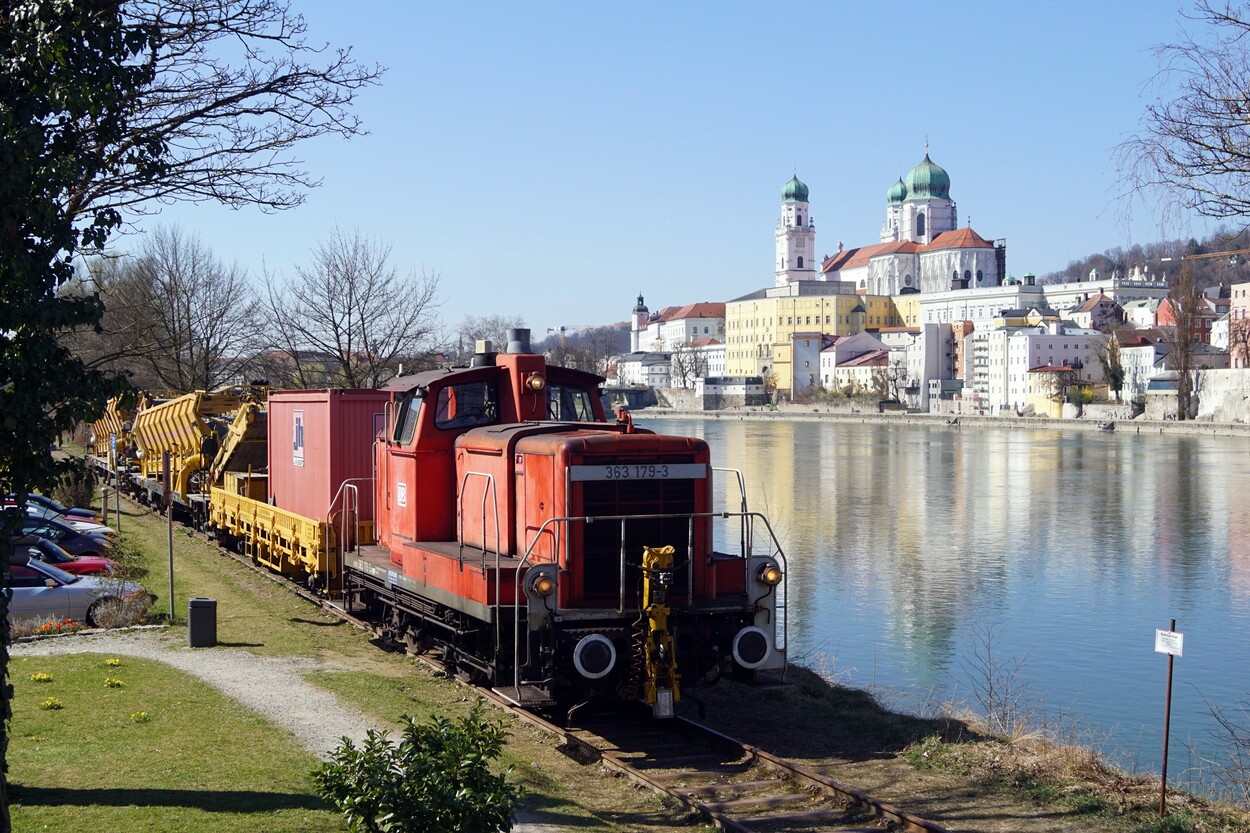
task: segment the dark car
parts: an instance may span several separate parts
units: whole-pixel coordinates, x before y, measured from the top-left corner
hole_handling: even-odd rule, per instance
[[[52,541],[33,535],[29,535],[14,539],[11,563],[24,564],[33,559],[55,566],[73,575],[111,574],[117,565],[108,558],[93,556],[72,556]]]
[[[89,555],[94,556],[104,556],[110,546],[108,540],[101,536],[80,532],[59,521],[26,516],[20,528],[21,535],[34,535],[48,539],[72,555],[79,556]]]
[[[63,516],[72,521],[74,520],[95,523],[100,523],[101,519],[98,513],[91,509],[68,507],[49,497],[38,494],[27,494],[27,504],[36,504]]]

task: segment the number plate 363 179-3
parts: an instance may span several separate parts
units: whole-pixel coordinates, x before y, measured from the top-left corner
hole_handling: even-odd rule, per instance
[[[571,466],[569,470],[571,481],[620,481],[643,480],[694,479],[706,479],[708,468],[706,464],[696,464],[623,463],[619,464]]]

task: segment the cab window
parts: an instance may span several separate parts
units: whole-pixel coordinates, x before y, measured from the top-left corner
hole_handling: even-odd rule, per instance
[[[560,421],[593,422],[595,418],[589,393],[583,387],[557,384],[548,384],[548,415],[550,419]]]
[[[495,384],[485,381],[475,381],[449,385],[438,391],[435,419],[436,428],[451,429],[493,424],[497,421],[497,400]]]
[[[394,434],[392,438],[394,442],[407,445],[412,441],[419,417],[422,399],[415,391],[406,395],[401,401],[400,408],[395,420]]]

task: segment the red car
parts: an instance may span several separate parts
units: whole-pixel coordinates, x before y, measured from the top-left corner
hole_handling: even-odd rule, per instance
[[[11,562],[23,564],[30,560],[36,560],[50,564],[70,574],[81,575],[111,574],[116,566],[112,560],[98,556],[73,556],[51,541],[35,536],[25,536],[14,540]]]

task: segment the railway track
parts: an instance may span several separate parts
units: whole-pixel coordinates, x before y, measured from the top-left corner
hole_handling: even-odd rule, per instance
[[[641,714],[579,710],[567,726],[560,726],[549,717],[520,707],[485,687],[471,687],[498,707],[561,740],[561,752],[584,764],[597,763],[665,796],[719,828],[732,833],[800,833],[807,831],[913,831],[917,833],[947,833],[946,829],[815,771],[682,717],[660,722]],[[275,574],[199,532],[192,533],[248,569],[286,587],[302,599],[366,632],[378,633],[377,625],[352,613],[339,604]],[[438,672],[448,673],[436,656],[395,644],[394,649],[405,651]]]

